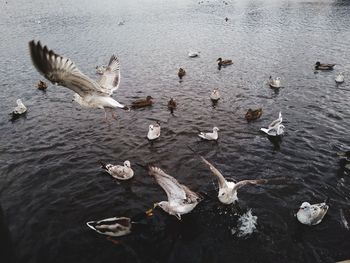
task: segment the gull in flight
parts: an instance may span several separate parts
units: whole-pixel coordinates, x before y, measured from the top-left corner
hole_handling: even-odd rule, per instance
[[[264,132],[270,136],[278,136],[283,134],[284,132],[285,127],[282,123],[282,115],[280,111],[279,114],[279,118],[273,121],[269,124],[268,128],[261,128],[260,130]]]
[[[176,216],[181,221],[181,215],[191,212],[202,199],[198,193],[192,191],[186,186],[181,184],[173,177],[167,174],[160,168],[150,165],[148,167],[148,172],[150,176],[154,177],[157,182],[163,189],[166,193],[169,201],[162,201],[154,204],[154,207],[158,206],[168,213],[168,214]]]
[[[297,213],[297,218],[300,223],[308,225],[316,225],[320,223],[324,217],[327,212],[329,207],[326,203],[326,200],[325,202],[311,205],[311,204],[307,202],[303,202],[299,209]]]
[[[119,61],[115,55],[112,55],[106,70],[101,77],[99,81],[95,81],[90,78],[81,72],[71,60],[55,53],[54,51],[48,49],[47,46],[42,47],[40,41],[36,42],[33,40],[29,42],[30,55],[33,63],[36,68],[43,76],[54,84],[58,84],[74,91],[75,93],[74,100],[82,106],[90,108],[97,108],[105,110],[105,117],[107,120],[107,110],[111,112],[113,117],[116,118],[112,109],[117,108],[128,110],[128,107],[119,103],[111,97],[114,91],[118,89],[120,81],[120,70]]]
[[[214,167],[211,163],[204,158],[205,157],[200,156],[200,157],[204,163],[208,166],[213,174],[217,179],[218,180],[219,188],[218,198],[222,204],[230,204],[234,203],[238,201],[237,192],[237,190],[244,186],[249,184],[253,185],[266,184],[272,181],[273,180],[284,180],[285,178],[264,179],[250,180],[244,180],[237,182],[230,182],[226,180],[219,170]]]

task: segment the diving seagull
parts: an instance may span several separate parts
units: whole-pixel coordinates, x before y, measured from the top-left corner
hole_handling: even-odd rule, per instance
[[[101,77],[99,81],[95,81],[90,78],[81,72],[71,60],[55,53],[54,51],[48,49],[47,46],[42,47],[40,41],[36,42],[33,40],[29,42],[30,55],[33,63],[36,68],[43,76],[54,84],[60,85],[72,90],[76,93],[74,99],[77,102],[83,107],[105,109],[105,117],[107,120],[107,109],[111,112],[113,117],[116,118],[112,109],[117,108],[128,110],[128,107],[119,103],[111,97],[114,91],[118,89],[120,81],[120,70],[119,61],[115,55],[112,55],[106,70]]]
[[[156,166],[148,165],[148,172],[150,176],[154,177],[157,182],[163,189],[166,193],[169,201],[162,201],[154,204],[154,207],[158,206],[168,213],[168,214],[176,216],[181,221],[181,215],[191,212],[202,199],[198,193],[192,191],[186,186],[181,184],[173,177],[167,174],[162,170]]]
[[[237,182],[231,182],[226,180],[219,170],[214,167],[211,163],[204,158],[205,157],[200,156],[200,157],[204,163],[208,166],[215,177],[217,178],[219,186],[218,198],[222,204],[232,204],[238,201],[237,192],[237,190],[244,186],[249,185],[255,185],[266,184],[276,180],[278,181],[280,180],[284,181],[286,179],[284,178],[263,179],[251,180],[244,180]]]
[[[15,117],[16,116],[26,113],[27,109],[25,105],[22,103],[21,99],[17,99],[16,101],[17,105],[14,109],[12,113]]]
[[[320,223],[324,217],[327,212],[329,207],[326,203],[326,200],[325,202],[311,205],[311,204],[307,202],[303,202],[299,209],[297,213],[297,218],[300,223],[307,225],[316,225]]]
[[[270,136],[278,136],[283,134],[284,132],[285,127],[282,123],[282,115],[280,111],[279,113],[279,117],[275,120],[270,123],[268,127],[269,128],[261,128],[260,130],[264,132]]]

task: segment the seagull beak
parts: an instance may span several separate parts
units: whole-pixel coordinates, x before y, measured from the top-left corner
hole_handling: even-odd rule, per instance
[[[158,203],[154,203],[153,205],[153,209],[155,209],[158,205]]]
[[[125,111],[130,111],[130,108],[126,106],[125,106],[121,109],[127,110]]]

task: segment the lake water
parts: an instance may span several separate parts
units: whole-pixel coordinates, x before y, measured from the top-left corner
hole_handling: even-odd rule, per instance
[[[350,148],[350,86],[350,1],[259,1],[251,0],[203,1],[181,0],[75,1],[9,0],[0,2],[1,59],[0,78],[0,200],[18,262],[307,262],[332,262],[350,258],[350,235],[341,218],[350,219],[350,174],[340,167],[336,152]],[[133,100],[151,95],[155,100],[154,107],[127,112],[118,110],[119,119],[107,125],[102,110],[87,110],[72,102],[73,91],[51,85],[46,92],[37,91],[36,84],[41,77],[31,63],[27,43],[33,39],[39,40],[55,51],[72,59],[83,73],[95,78],[95,66],[105,64],[114,52],[121,61],[121,82],[119,90],[112,96],[128,106]],[[88,229],[85,222],[116,216],[132,216],[148,209],[156,202],[167,199],[165,193],[136,163],[152,162],[194,190],[207,193],[208,197],[181,221],[159,210],[131,235],[118,239],[119,245]],[[231,233],[238,223],[233,209],[222,206],[215,197],[215,181],[210,172],[189,149],[187,144],[209,160],[225,175],[238,180],[282,176],[290,178],[292,182],[286,185],[253,186],[242,188],[239,194],[241,208],[257,217],[256,228],[253,233],[243,237]],[[303,201],[322,202],[326,197],[330,197],[330,209],[321,224],[313,227],[301,226],[293,215]],[[130,181],[118,183],[99,168],[98,159],[114,163],[130,160],[136,175]],[[283,114],[286,131],[280,142],[271,141],[258,130],[277,118],[279,110]],[[218,143],[202,142],[196,135],[198,130],[209,131],[214,125],[220,128]],[[9,115],[19,97],[29,109],[26,116],[11,122]],[[149,123],[160,121],[162,128],[160,139],[150,144],[146,138]],[[258,121],[247,123],[243,117],[247,109],[263,107],[263,115]],[[283,87],[276,93],[265,84],[270,75],[281,77]],[[313,72],[315,61],[338,64],[332,72]],[[219,87],[222,98],[213,108],[209,96],[213,87]],[[234,65],[218,71],[216,62],[217,57],[234,60]],[[173,116],[167,109],[167,101],[173,96],[179,104]],[[333,78],[340,70],[345,72],[345,83],[337,86]],[[186,56],[189,50],[201,50],[199,58],[190,59]],[[181,83],[178,79],[177,71],[180,66],[188,72]],[[124,19],[126,24],[117,26]]]

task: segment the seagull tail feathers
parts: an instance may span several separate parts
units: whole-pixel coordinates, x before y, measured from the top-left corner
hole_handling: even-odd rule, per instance
[[[107,164],[101,160],[98,160],[98,162],[101,166],[102,169],[107,170],[109,170],[107,168]]]

